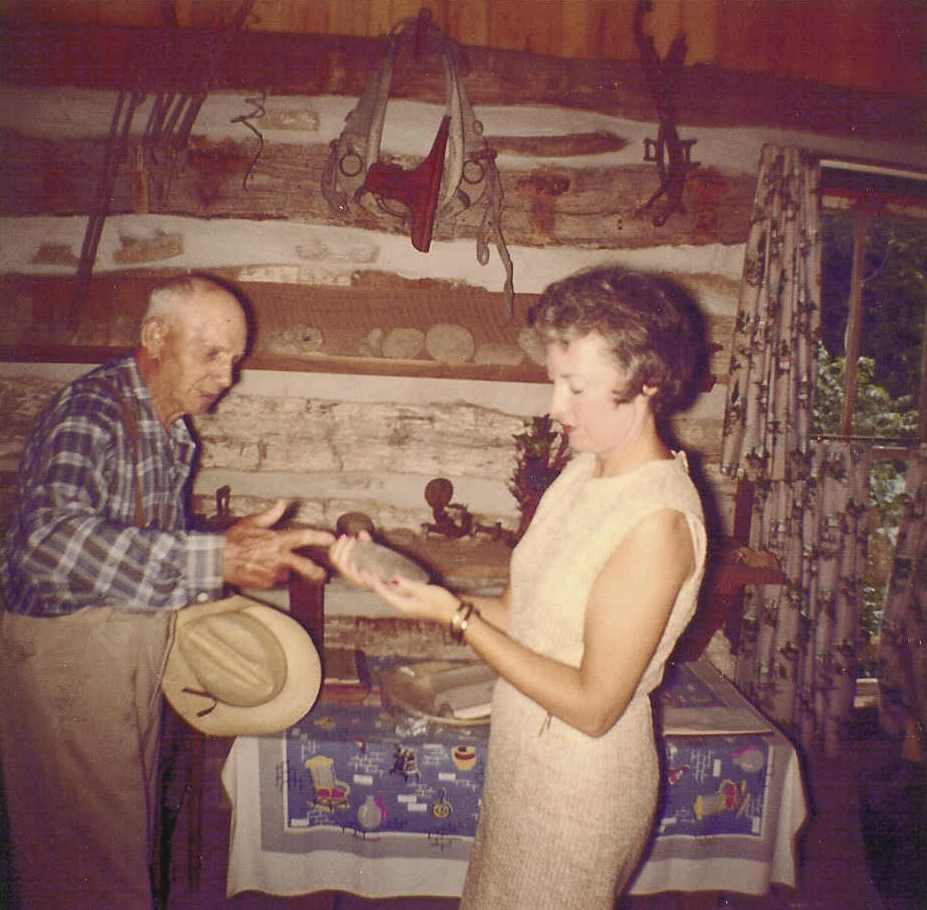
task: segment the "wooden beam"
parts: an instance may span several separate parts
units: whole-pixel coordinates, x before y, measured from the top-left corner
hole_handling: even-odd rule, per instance
[[[920,98],[832,87],[801,80],[789,80],[698,65],[686,68],[676,97],[681,126],[762,126],[865,138],[923,140]],[[20,85],[98,88],[140,87],[149,92],[178,90],[185,68],[177,62],[196,60],[215,43],[216,33],[201,29],[163,29],[76,27],[7,28],[3,29],[0,81]],[[655,119],[654,104],[639,64],[605,60],[570,60],[522,52],[464,47],[464,80],[473,104],[538,104],[599,111],[640,120]],[[272,94],[312,94],[359,95],[385,52],[382,40],[341,36],[242,31],[230,36],[226,51],[213,59],[208,83],[211,90],[264,90]],[[397,67],[390,96],[444,103],[446,96],[444,72],[437,61],[430,69]]]
[[[500,172],[504,194],[503,231],[508,245],[545,246],[551,244],[579,245],[605,249],[650,247],[656,244],[742,243],[748,234],[755,182],[751,175],[729,175],[701,166],[689,176],[683,198],[686,208],[659,227],[653,226],[651,214],[637,209],[659,186],[658,172],[650,163],[585,169],[560,165],[554,160],[542,169]],[[314,223],[362,227],[395,234],[409,232],[399,218],[379,218],[363,213],[347,219],[331,211],[321,194],[320,183],[329,150],[327,145],[266,144],[255,162],[253,142],[215,142],[194,136],[184,165],[172,179],[170,193],[163,202],[138,192],[145,179],[137,144],[132,143],[122,161],[108,205],[109,214],[152,213],[206,218],[299,219]],[[0,129],[0,216],[83,214],[91,210],[96,183],[85,176],[99,172],[104,149],[101,142],[92,139],[48,140]],[[435,240],[476,237],[483,211],[481,204],[452,221],[437,224]],[[566,146],[574,154],[580,140]],[[595,150],[599,140],[588,140]]]
[[[254,353],[242,360],[242,369],[287,372],[324,373],[359,375],[383,375],[413,378],[439,378],[443,379],[543,383],[548,381],[542,369],[530,364],[515,366],[480,364],[447,365],[430,360],[339,356],[317,353],[297,357]],[[125,355],[134,349],[130,346],[101,346],[40,343],[36,344],[0,345],[0,363],[57,363],[100,364]]]

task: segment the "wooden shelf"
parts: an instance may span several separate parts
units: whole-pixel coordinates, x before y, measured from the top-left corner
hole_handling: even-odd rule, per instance
[[[247,357],[242,363],[242,368],[247,370],[365,375],[386,375],[400,377],[466,379],[492,381],[547,383],[547,376],[536,365],[514,367],[488,364],[469,364],[451,365],[429,360],[411,360],[317,354],[300,357],[266,354],[255,354]],[[132,353],[132,346],[107,346],[52,344],[0,345],[0,362],[15,363],[102,363]]]

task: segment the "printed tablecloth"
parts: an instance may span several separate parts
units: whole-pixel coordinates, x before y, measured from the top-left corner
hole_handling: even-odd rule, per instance
[[[450,727],[371,705],[318,704],[299,724],[280,736],[237,738],[223,770],[223,781],[234,807],[227,893],[255,890],[282,895],[337,889],[375,898],[403,895],[459,896],[472,840],[478,818],[489,725]],[[700,662],[673,667],[655,700],[664,754],[664,781],[659,822],[648,854],[630,893],[713,890],[763,894],[772,882],[795,885],[794,838],[807,815],[796,753],[790,744],[708,665]]]

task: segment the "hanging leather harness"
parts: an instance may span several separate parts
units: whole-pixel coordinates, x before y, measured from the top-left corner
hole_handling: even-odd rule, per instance
[[[334,141],[321,179],[321,190],[333,213],[343,216],[355,215],[362,208],[380,218],[384,216],[409,221],[413,247],[425,253],[429,249],[434,227],[480,205],[484,208],[477,235],[477,260],[484,266],[489,260],[489,240],[493,239],[506,271],[504,293],[510,317],[513,309],[513,266],[501,229],[503,189],[495,163],[495,153],[482,134],[483,124],[476,118],[459,75],[458,47],[430,22],[426,9],[417,19],[402,20],[389,35],[386,57],[349,115],[340,137]],[[415,169],[406,170],[396,164],[380,162],[381,141],[393,70],[399,53],[414,42],[416,50],[426,49],[441,54],[447,89],[446,111],[429,155]],[[389,201],[399,202],[406,211],[391,211]]]

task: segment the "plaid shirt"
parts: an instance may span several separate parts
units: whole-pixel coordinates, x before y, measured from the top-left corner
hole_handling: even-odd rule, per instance
[[[221,563],[223,541],[221,535],[187,532],[186,498],[196,447],[184,420],[177,420],[167,433],[158,419],[134,358],[129,356],[91,371],[62,390],[40,416],[25,448],[20,470],[20,505],[9,532],[0,564],[0,581],[8,610],[31,615],[67,614],[89,606],[111,606],[126,609],[178,608],[190,602],[220,596],[222,590]],[[137,429],[138,462],[123,415],[125,405],[135,410]],[[141,485],[145,527],[136,526],[134,485],[137,477]]]

